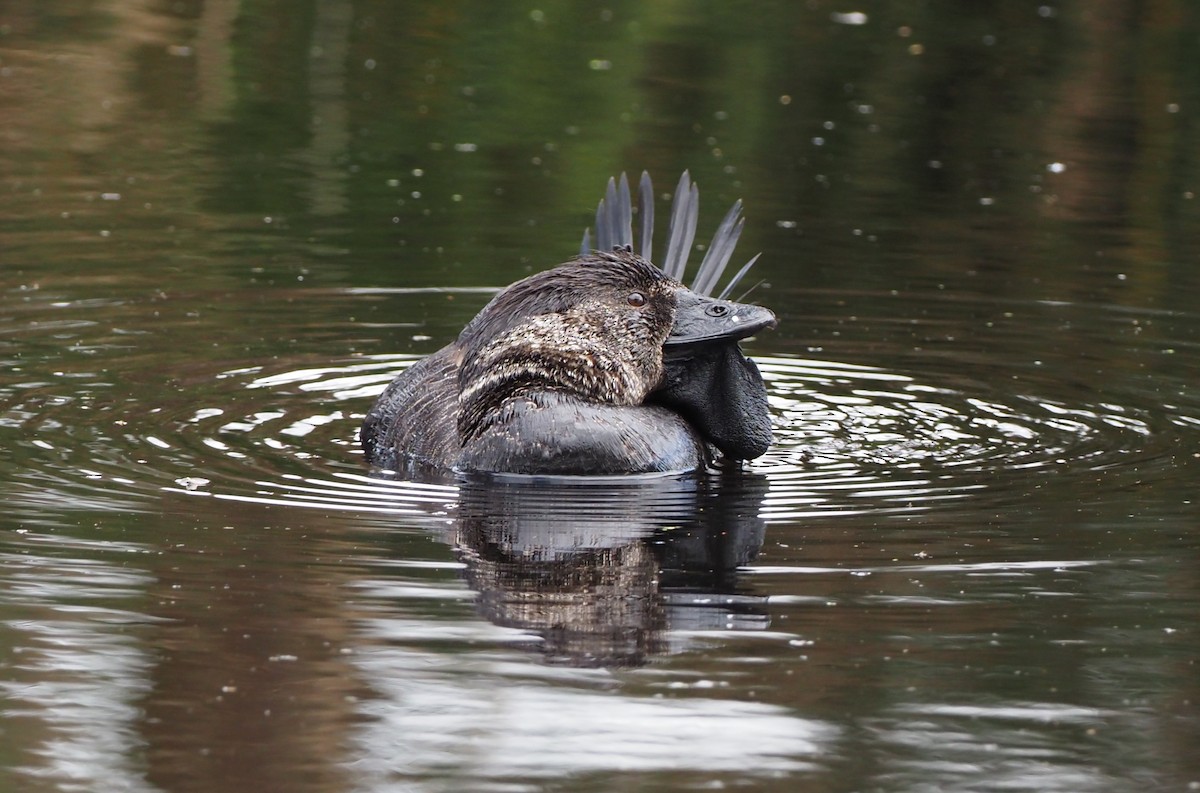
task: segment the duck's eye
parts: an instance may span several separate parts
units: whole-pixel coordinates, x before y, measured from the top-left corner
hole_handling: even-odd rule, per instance
[[[630,306],[637,307],[641,307],[645,305],[647,300],[644,294],[637,291],[635,291],[628,294],[627,301]]]

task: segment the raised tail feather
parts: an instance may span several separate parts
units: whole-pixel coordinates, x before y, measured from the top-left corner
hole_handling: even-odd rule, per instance
[[[640,256],[659,265],[667,275],[678,280],[683,278],[695,236],[699,212],[699,192],[688,171],[683,171],[673,197],[666,251],[660,259],[653,256],[654,198],[652,183],[648,173],[643,172],[639,183],[638,200],[640,219]],[[595,249],[605,251],[627,246],[632,250],[634,245],[631,195],[626,175],[622,173],[618,180],[610,177],[604,198],[599,202],[596,212]],[[691,285],[691,290],[706,296],[713,294],[731,258],[744,225],[741,215],[742,204],[740,200],[734,203],[717,229]],[[760,256],[756,255],[738,270],[717,296],[725,300]],[[580,253],[589,253],[593,248],[590,232],[585,230]]]

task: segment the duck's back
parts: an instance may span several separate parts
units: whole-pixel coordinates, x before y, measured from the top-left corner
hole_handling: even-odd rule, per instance
[[[497,422],[461,449],[456,467],[464,470],[553,475],[610,475],[692,471],[702,467],[708,458],[706,444],[683,418],[667,408],[652,405],[618,406],[591,402],[547,390],[514,398],[505,405]]]
[[[704,441],[684,419],[668,408],[650,405],[618,406],[593,403],[546,391],[511,399],[487,430],[463,448],[458,435],[460,351],[451,344],[405,370],[387,386],[365,418],[360,436],[368,462],[376,467],[408,473],[452,469],[533,474],[621,474],[693,470],[702,466],[710,454]]]
[[[462,354],[453,343],[412,365],[393,380],[370,409],[361,428],[360,437],[368,462],[373,466],[393,470],[411,470],[414,466],[446,469],[454,465],[460,453],[457,425],[458,374]]]

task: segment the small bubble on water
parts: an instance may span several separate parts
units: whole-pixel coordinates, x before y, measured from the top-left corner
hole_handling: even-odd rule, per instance
[[[1061,173],[1065,171],[1066,167],[1064,163],[1060,162],[1053,162],[1046,165],[1046,170],[1052,173]]]

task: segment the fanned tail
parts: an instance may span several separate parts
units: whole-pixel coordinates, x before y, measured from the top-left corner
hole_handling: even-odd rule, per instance
[[[654,205],[653,185],[647,172],[642,173],[638,189],[638,202],[640,217],[640,256],[649,261],[656,262],[667,275],[678,280],[684,277],[695,236],[699,215],[699,190],[685,169],[679,180],[672,201],[666,251],[659,261],[653,255]],[[626,173],[622,173],[618,180],[610,177],[605,194],[596,209],[595,249],[607,252],[617,247],[633,249],[633,206]],[[745,222],[742,216],[742,203],[739,199],[731,207],[717,229],[691,285],[693,291],[706,296],[714,294],[732,256]],[[726,299],[759,258],[756,254],[738,270],[718,294],[719,299]],[[593,249],[590,231],[585,229],[580,254],[588,253]]]

